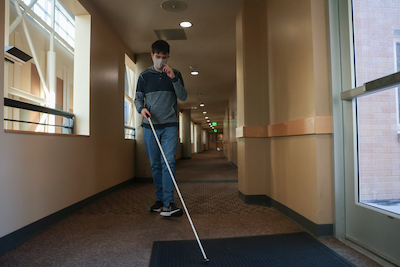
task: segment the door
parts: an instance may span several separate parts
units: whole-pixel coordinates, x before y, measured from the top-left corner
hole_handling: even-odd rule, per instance
[[[350,41],[352,60],[348,62],[352,71],[352,87],[340,94],[343,101],[345,176],[345,237],[354,242],[400,266],[400,118],[399,114],[400,108],[399,97],[400,71],[400,1],[364,0],[348,1],[347,10],[342,10],[350,19]]]

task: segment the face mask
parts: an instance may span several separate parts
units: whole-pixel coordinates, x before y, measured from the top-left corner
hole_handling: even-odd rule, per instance
[[[166,64],[167,62],[167,60],[165,59],[159,59],[153,58],[153,62],[156,68],[161,69],[163,69],[164,65],[162,63]]]

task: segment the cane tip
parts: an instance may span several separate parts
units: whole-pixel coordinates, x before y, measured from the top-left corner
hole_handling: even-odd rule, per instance
[[[209,261],[209,259],[207,257],[205,260],[205,263],[208,263]]]

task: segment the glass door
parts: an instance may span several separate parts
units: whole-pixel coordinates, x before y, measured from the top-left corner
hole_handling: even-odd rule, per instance
[[[345,237],[396,264],[400,264],[400,114],[399,92],[400,78],[400,24],[400,1],[364,0],[349,1],[349,14],[351,18],[352,48],[354,59],[352,63],[354,88],[342,93],[343,104],[345,160]]]

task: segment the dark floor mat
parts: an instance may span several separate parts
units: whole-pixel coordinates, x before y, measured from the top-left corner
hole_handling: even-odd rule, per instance
[[[341,266],[354,266],[343,258],[307,233],[297,233],[261,236],[214,239],[206,239],[201,241],[206,254],[210,261],[205,264],[200,248],[195,240],[169,241],[155,241],[153,245],[150,267],[175,266],[173,267],[188,266],[216,266],[220,267],[227,266],[231,267],[280,266],[325,266],[323,267],[332,266],[336,267]]]

